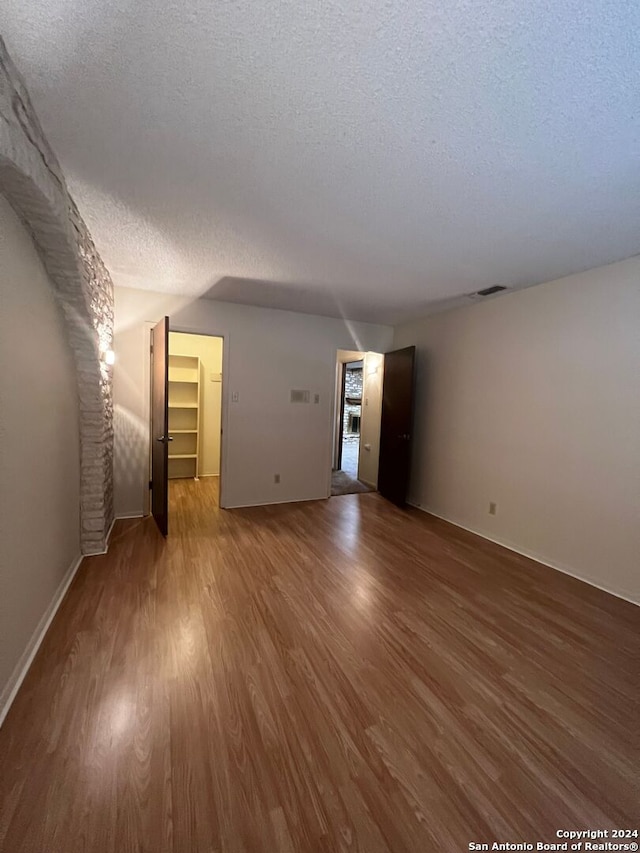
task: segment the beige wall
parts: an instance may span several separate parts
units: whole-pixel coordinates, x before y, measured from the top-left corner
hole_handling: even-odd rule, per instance
[[[79,460],[78,407],[74,365],[64,334],[62,320],[49,282],[31,240],[5,199],[0,195],[0,396],[0,715],[31,650],[34,636],[46,620],[66,579],[79,557]]]
[[[217,302],[206,299],[195,300],[144,291],[116,288],[116,361],[114,374],[116,513],[122,515],[142,511],[148,484],[148,324],[169,314],[173,329],[224,336],[224,374],[222,502],[227,507],[324,498],[329,495],[330,487],[336,353],[339,348],[384,351],[391,342],[392,330],[388,327]],[[312,398],[310,404],[290,404],[291,389],[309,390]],[[273,483],[275,473],[280,473],[280,484]],[[313,403],[314,394],[319,394],[319,404]]]
[[[377,488],[380,443],[380,427],[382,400],[382,387],[384,355],[373,352],[367,352],[364,357],[363,378],[363,397],[361,427],[361,436],[359,452],[359,479]]]
[[[218,337],[171,332],[169,346],[170,353],[197,356],[201,361],[200,395],[199,476],[218,476],[220,471],[220,440],[222,399],[221,395],[222,385],[221,379],[223,352],[223,339]]]
[[[418,345],[418,386],[411,500],[427,510],[627,598],[640,602],[640,257],[438,315],[396,329],[394,346]],[[490,501],[497,502],[497,515],[487,514]]]

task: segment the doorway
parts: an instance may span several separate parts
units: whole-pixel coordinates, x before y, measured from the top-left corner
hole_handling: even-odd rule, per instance
[[[381,386],[381,371],[383,356],[377,353],[338,350],[336,364],[336,391],[333,458],[332,465],[331,496],[371,491],[377,489],[377,478],[380,426]]]
[[[151,481],[152,511],[162,533],[167,536],[170,510],[176,501],[190,503],[195,507],[220,506],[220,493],[223,396],[222,392],[224,339],[220,336],[169,330],[169,321],[166,317],[152,332]]]
[[[358,480],[359,457],[362,411],[363,371],[364,360],[347,362],[343,367],[342,428],[342,439],[340,447],[340,469],[354,479]]]

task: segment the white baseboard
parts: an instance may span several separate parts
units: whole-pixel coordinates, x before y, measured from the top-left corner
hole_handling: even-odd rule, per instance
[[[114,517],[107,534],[107,548],[102,551],[77,557],[65,574],[49,606],[43,615],[18,663],[4,688],[0,694],[0,728],[8,712],[54,617],[61,604],[68,589],[79,568],[84,557],[103,555],[107,553],[112,532],[116,521],[120,519],[137,518],[143,517],[142,511],[128,515],[118,515]]]
[[[117,517],[114,516],[106,536],[106,546],[103,550],[87,552],[82,556],[98,556],[107,554],[109,540]]]
[[[370,481],[359,478],[362,483],[366,485],[375,490],[377,490],[377,483],[370,482]]]
[[[503,547],[518,554],[583,582],[634,605],[640,606],[640,602],[626,595],[598,583],[577,573],[573,569],[566,566],[557,564],[535,553],[524,550],[508,541],[489,536],[485,533],[464,525],[408,500],[409,505],[425,513],[433,516],[464,530]]]
[[[119,514],[114,516],[106,537],[106,548],[102,550],[88,553],[83,556],[97,556],[106,555],[108,551],[110,539],[116,521],[122,519],[142,518],[144,515],[141,511],[130,514]]]
[[[329,496],[317,496],[319,497],[301,499],[301,498],[265,502],[261,503],[253,504],[227,505],[223,509],[234,509],[251,508],[280,505],[296,503],[303,503],[326,500]]]
[[[0,694],[0,726],[1,726],[33,661],[51,623],[64,598],[66,593],[78,570],[84,557],[78,555],[65,574],[49,606],[43,615],[23,653],[7,683]]]

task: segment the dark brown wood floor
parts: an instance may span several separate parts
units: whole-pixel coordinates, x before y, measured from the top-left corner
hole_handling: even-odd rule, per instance
[[[374,494],[345,496],[325,502],[222,512],[217,509],[214,480],[172,482],[172,536],[164,542],[149,519],[118,522],[108,556],[86,559],[0,732],[0,850],[15,853],[278,851],[463,851],[471,841],[554,841],[556,830],[638,826],[638,608],[416,511],[401,512]]]

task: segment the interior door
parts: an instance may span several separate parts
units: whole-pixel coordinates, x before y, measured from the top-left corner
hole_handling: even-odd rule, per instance
[[[168,449],[171,438],[168,434],[168,361],[169,339],[169,318],[165,317],[151,330],[151,463],[152,472],[151,481],[151,500],[152,514],[162,534],[166,536],[168,532]]]
[[[415,378],[415,345],[385,354],[384,363],[378,482],[378,489],[383,496],[399,506],[405,505],[409,482]]]

